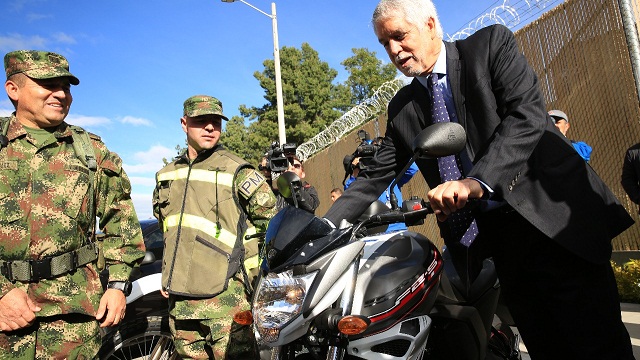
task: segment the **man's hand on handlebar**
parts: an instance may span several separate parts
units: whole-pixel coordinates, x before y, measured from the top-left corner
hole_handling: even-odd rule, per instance
[[[483,189],[479,182],[469,178],[455,181],[449,181],[439,185],[428,192],[427,197],[430,204],[439,221],[445,221],[450,214],[464,207],[469,199],[481,199],[484,193]]]

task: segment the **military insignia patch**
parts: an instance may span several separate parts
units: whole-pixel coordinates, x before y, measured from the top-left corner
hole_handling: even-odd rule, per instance
[[[4,161],[0,161],[0,170],[18,170],[18,165],[17,161],[13,160],[6,160]]]
[[[243,195],[244,198],[249,198],[266,180],[262,174],[254,170],[249,173],[249,176],[244,179],[240,184],[239,188],[239,192]]]

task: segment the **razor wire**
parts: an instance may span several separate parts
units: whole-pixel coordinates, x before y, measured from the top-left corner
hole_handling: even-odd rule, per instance
[[[338,119],[331,123],[328,127],[306,142],[297,147],[296,154],[301,161],[306,161],[311,156],[329,146],[357,127],[374,118],[385,111],[389,102],[401,87],[405,85],[405,78],[397,78],[381,85],[372,96],[345,113]],[[472,34],[479,29],[494,24],[502,24],[512,29],[536,17],[543,11],[556,3],[562,2],[565,0],[501,0],[503,4],[491,7],[500,1],[497,1],[484,11],[486,12],[452,35],[447,34],[448,41],[453,41],[465,38]]]
[[[374,93],[371,97],[365,100],[348,111],[339,118],[333,122],[324,130],[319,133],[308,141],[298,146],[296,150],[296,154],[300,160],[304,161],[314,154],[329,146],[341,138],[347,133],[385,111],[390,100],[405,83],[400,77],[399,78],[383,83]]]
[[[496,6],[492,8],[488,8],[485,13],[469,23],[467,26],[459,30],[452,35],[447,34],[448,41],[453,41],[465,38],[472,34],[479,29],[494,24],[501,24],[511,29],[516,27],[521,24],[525,24],[535,17],[536,19],[540,13],[551,6],[565,0],[503,0],[501,5]]]

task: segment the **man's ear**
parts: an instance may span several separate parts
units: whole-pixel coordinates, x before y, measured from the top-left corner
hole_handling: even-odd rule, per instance
[[[429,17],[426,22],[425,27],[429,32],[431,34],[431,38],[432,40],[435,38],[436,34],[436,23],[434,18],[433,17]]]
[[[11,80],[7,80],[5,83],[5,88],[6,92],[11,100],[16,101],[18,100],[19,96],[19,87],[15,82]]]
[[[184,132],[187,133],[187,121],[186,116],[184,116],[180,118],[180,120],[181,126]]]

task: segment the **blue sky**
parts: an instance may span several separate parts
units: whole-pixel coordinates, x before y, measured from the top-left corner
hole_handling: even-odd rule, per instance
[[[162,167],[162,159],[175,156],[175,146],[184,144],[185,135],[179,125],[183,101],[191,95],[207,94],[220,98],[228,118],[239,114],[238,105],[259,106],[265,105],[264,92],[252,73],[263,70],[263,60],[273,58],[272,22],[268,17],[240,2],[225,3],[220,0],[121,0],[99,1],[30,0],[4,0],[0,6],[0,50],[1,54],[20,49],[50,50],[62,54],[69,60],[71,72],[80,79],[80,85],[71,88],[74,99],[67,122],[80,125],[101,136],[109,148],[122,156],[125,169],[132,182],[132,197],[140,220],[152,217],[151,202],[155,172]],[[377,1],[359,0],[276,0],[279,45],[300,48],[305,41],[319,53],[320,58],[340,73],[335,81],[344,82],[349,75],[339,63],[352,55],[351,48],[366,48],[376,53],[385,63],[389,60],[373,34],[369,19]],[[434,0],[446,35],[451,35],[504,2],[492,0]],[[0,96],[0,116],[7,116],[14,110],[6,96]],[[251,5],[271,14],[271,0],[248,0]],[[512,3],[526,3],[521,0],[511,0]],[[543,0],[527,0],[534,4]],[[562,0],[545,0],[557,3]]]

